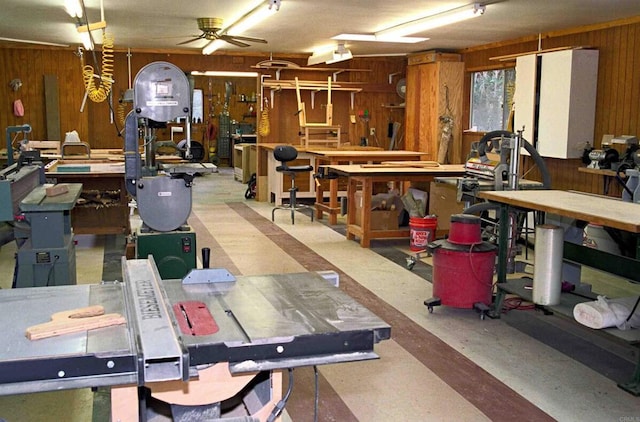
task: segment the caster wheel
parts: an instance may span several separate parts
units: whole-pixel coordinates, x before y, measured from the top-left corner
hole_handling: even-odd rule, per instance
[[[416,263],[416,259],[413,257],[409,258],[407,258],[407,261],[406,268],[411,271],[414,267]]]
[[[485,319],[485,315],[486,314],[482,313],[480,315],[480,320],[484,320]]]
[[[427,309],[428,307],[428,311],[430,314],[433,313],[433,306],[428,306]]]

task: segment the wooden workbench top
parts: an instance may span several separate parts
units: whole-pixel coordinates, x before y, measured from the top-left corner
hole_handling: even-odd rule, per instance
[[[465,173],[464,165],[460,164],[439,165],[438,167],[390,167],[386,166],[374,167],[364,166],[357,163],[352,165],[331,165],[327,166],[333,171],[346,176],[356,176],[368,175],[383,176],[387,175],[391,176],[414,175],[436,175],[440,174],[445,175],[461,175]]]
[[[572,192],[556,190],[522,190],[520,191],[487,191],[479,192],[479,197],[492,201],[533,210],[537,210],[569,217],[601,225],[636,233],[640,233],[640,205],[613,198],[598,196],[586,193]]]

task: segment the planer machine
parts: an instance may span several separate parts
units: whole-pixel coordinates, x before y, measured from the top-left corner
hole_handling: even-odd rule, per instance
[[[112,420],[146,420],[147,405],[158,400],[170,406],[174,419],[188,408],[191,415],[201,412],[198,420],[214,420],[231,411],[236,418],[241,408],[246,420],[274,420],[287,402],[281,398],[281,372],[296,367],[375,359],[374,344],[390,338],[391,327],[317,273],[301,273],[235,277],[221,269],[194,269],[184,279],[161,280],[153,256],[146,259],[122,260],[124,282],[0,290],[0,305],[4,347],[0,351],[0,394],[7,395],[65,389],[111,386]],[[52,315],[80,307],[94,307],[100,305],[106,313],[124,316],[124,324],[33,340],[24,336],[27,330],[48,321]]]
[[[551,189],[550,176],[543,159],[531,144],[522,138],[521,131],[514,133],[506,131],[494,131],[486,134],[478,143],[473,145],[470,156],[465,164],[465,173],[464,177],[446,178],[440,177],[435,179],[437,182],[456,185],[458,200],[471,205],[477,201],[477,191],[492,190]],[[542,182],[528,180],[523,178],[520,169],[522,147],[526,150],[540,170],[542,177]]]

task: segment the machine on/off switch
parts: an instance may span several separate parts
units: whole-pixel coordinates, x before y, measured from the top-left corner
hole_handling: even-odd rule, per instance
[[[191,238],[187,237],[183,237],[182,240],[182,249],[183,253],[190,253],[192,245],[191,244]]]

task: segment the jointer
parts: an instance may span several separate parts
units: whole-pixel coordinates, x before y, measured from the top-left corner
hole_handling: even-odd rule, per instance
[[[4,335],[0,352],[0,395],[8,395],[66,389],[110,386],[112,393],[112,421],[146,420],[144,405],[149,396],[169,403],[175,414],[200,408],[210,410],[213,405],[217,417],[224,416],[226,399],[238,400],[237,394],[253,389],[248,398],[239,398],[249,420],[275,420],[285,403],[281,397],[281,372],[296,367],[375,359],[374,344],[390,338],[390,326],[315,272],[235,277],[219,269],[195,269],[183,280],[161,280],[153,258],[148,259],[122,260],[124,282],[0,290],[1,323]],[[30,341],[24,334],[28,327],[49,321],[52,314],[70,309],[101,305],[106,313],[118,313],[125,317],[126,324]]]

